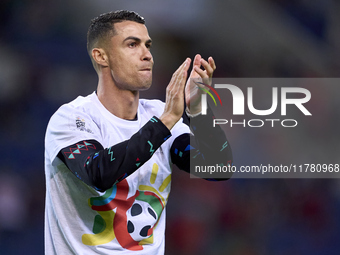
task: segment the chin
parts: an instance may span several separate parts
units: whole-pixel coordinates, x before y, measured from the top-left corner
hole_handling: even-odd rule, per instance
[[[151,87],[151,83],[150,85],[144,86],[139,89],[140,91],[144,91],[149,89]]]
[[[150,81],[146,81],[140,82],[139,90],[141,91],[146,90],[147,90],[151,87],[152,83],[152,80],[148,80]]]

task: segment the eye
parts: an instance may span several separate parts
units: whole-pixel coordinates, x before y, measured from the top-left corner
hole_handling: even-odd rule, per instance
[[[137,43],[135,42],[133,42],[129,44],[129,48],[133,48],[137,46]]]
[[[150,50],[152,47],[152,45],[150,44],[146,44],[146,48]]]

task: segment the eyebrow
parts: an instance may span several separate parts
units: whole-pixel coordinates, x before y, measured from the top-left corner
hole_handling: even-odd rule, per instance
[[[141,39],[137,37],[131,36],[130,36],[126,38],[122,41],[124,42],[128,40],[134,40],[138,42],[141,42]],[[152,43],[152,40],[150,39],[149,38],[146,42],[147,44]]]

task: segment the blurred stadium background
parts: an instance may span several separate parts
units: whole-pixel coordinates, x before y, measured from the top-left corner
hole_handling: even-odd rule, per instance
[[[186,57],[193,58],[196,53],[201,53],[204,58],[213,56],[218,66],[214,77],[340,77],[340,2],[328,0],[236,0],[226,1],[210,0],[130,1],[96,0],[82,1],[2,0],[0,4],[0,165],[0,254],[43,254],[44,198],[45,194],[44,167],[44,134],[49,118],[61,104],[68,102],[79,95],[87,95],[96,89],[97,79],[86,51],[86,34],[90,19],[104,12],[121,9],[134,10],[145,17],[150,34],[154,42],[152,51],[155,61],[153,88],[143,93],[142,97],[164,99],[165,89],[173,72]],[[211,183],[201,180],[188,180],[188,175],[175,169],[167,212],[166,255],[188,255],[195,254],[262,255],[339,254],[340,248],[340,180],[334,179],[234,179],[221,183]],[[338,163],[339,151],[332,145],[339,143],[339,115],[340,103],[336,99],[338,88],[328,91],[315,87],[311,95],[317,95],[317,101],[313,107],[314,112],[321,111],[326,114],[319,115],[303,133],[291,136],[290,140],[271,142],[271,146],[278,146],[280,142],[309,149],[300,153],[306,162],[316,154],[326,155],[323,163]],[[282,154],[269,153],[265,144],[257,146],[266,135],[260,132],[248,134],[240,129],[230,132],[229,139],[233,148],[235,162],[248,162],[255,154],[259,161],[267,157],[282,158]],[[315,149],[312,139],[316,139],[320,146]]]

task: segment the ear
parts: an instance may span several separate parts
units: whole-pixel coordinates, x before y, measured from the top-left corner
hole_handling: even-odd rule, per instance
[[[104,50],[101,48],[96,48],[92,49],[92,57],[95,62],[100,66],[107,67],[108,65],[108,57]]]

